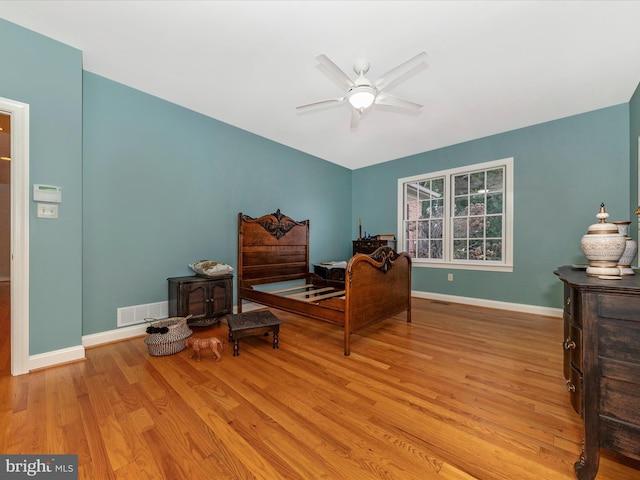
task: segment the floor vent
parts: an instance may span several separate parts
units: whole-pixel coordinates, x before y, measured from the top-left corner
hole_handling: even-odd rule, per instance
[[[123,327],[143,323],[149,318],[159,319],[168,317],[168,302],[164,301],[165,302],[160,302],[134,306],[117,308],[117,327]]]
[[[445,301],[437,300],[432,300],[431,303],[443,305],[450,305],[450,303]]]

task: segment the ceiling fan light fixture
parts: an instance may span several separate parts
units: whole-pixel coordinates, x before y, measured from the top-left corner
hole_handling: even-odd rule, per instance
[[[368,86],[359,86],[351,90],[348,95],[348,101],[354,108],[362,111],[370,107],[373,103],[375,99],[376,93],[375,88]]]

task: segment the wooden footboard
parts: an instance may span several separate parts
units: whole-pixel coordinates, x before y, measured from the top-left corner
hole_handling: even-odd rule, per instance
[[[411,322],[411,258],[405,253],[396,254],[390,247],[381,247],[370,255],[358,254],[351,258],[347,266],[345,292],[345,335],[344,339],[345,355],[350,355],[350,335],[370,325],[406,311],[406,321]]]
[[[310,272],[309,257],[309,220],[298,222],[278,211],[255,219],[240,213],[238,219],[237,311],[242,312],[242,300],[249,301],[313,318],[337,325],[344,329],[344,355],[350,355],[350,336],[364,327],[406,311],[407,321],[411,321],[411,259],[406,253],[396,254],[389,247],[382,247],[370,255],[358,254],[351,258],[347,265],[344,283],[324,280]],[[304,286],[286,287],[278,290],[264,291],[256,286],[296,280],[306,282]]]

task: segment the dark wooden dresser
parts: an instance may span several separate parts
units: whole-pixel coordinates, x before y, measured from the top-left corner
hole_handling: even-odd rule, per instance
[[[366,239],[361,239],[359,240],[353,240],[353,256],[357,253],[371,254],[380,247],[387,246],[391,248],[395,251],[396,244],[395,240],[388,240]]]
[[[640,461],[640,275],[628,276],[618,280],[607,280],[587,276],[584,270],[564,265],[554,272],[564,282],[564,374],[572,406],[584,419],[584,447],[575,468],[577,478],[581,480],[591,480],[595,478],[599,467],[600,448],[605,448]]]

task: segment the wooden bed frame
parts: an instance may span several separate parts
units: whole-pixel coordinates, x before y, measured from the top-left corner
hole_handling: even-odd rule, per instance
[[[338,325],[344,329],[344,355],[350,355],[350,336],[363,328],[405,311],[407,323],[411,321],[411,258],[405,253],[397,254],[389,247],[381,247],[370,255],[357,254],[348,261],[345,273],[345,282],[326,280],[310,272],[309,255],[309,220],[296,221],[278,211],[256,218],[238,213],[237,312],[242,313],[242,301],[245,300]],[[269,291],[255,289],[254,286],[305,279],[303,286]]]

